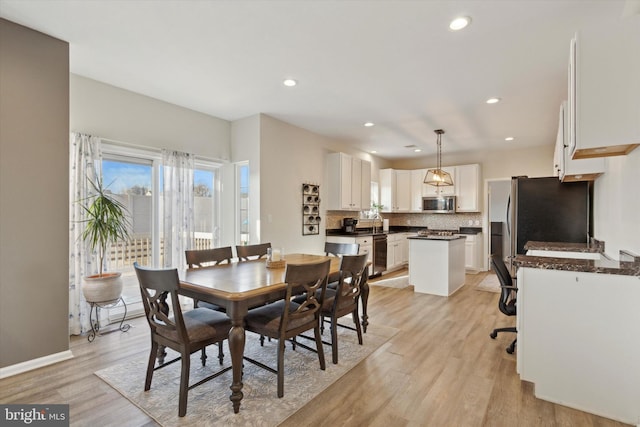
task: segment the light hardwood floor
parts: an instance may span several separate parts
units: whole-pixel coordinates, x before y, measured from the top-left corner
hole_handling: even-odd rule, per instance
[[[511,326],[515,320],[499,313],[497,306],[498,294],[474,290],[474,285],[480,282],[487,273],[466,276],[466,286],[449,298],[414,294],[411,288],[400,289],[372,286],[369,303],[370,322],[396,327],[400,330],[392,339],[284,422],[282,426],[578,426],[620,426],[624,424],[534,398],[532,385],[521,381],[516,373],[515,355],[506,354],[505,349],[513,338],[513,334],[500,334],[496,340],[489,339],[489,333],[495,326]],[[71,424],[79,426],[156,426],[154,421],[92,373],[127,359],[149,354],[148,328],[144,318],[131,320],[132,328],[128,333],[115,333],[99,337],[91,344],[83,337],[71,337],[71,348],[75,357],[71,360],[20,375],[0,380],[0,403],[69,403]]]

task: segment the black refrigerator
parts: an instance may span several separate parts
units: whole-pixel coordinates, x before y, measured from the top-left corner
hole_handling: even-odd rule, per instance
[[[507,209],[507,228],[510,240],[510,256],[525,253],[524,246],[529,241],[588,243],[590,234],[590,182],[560,182],[557,177],[532,178],[524,177],[512,177],[511,192]]]

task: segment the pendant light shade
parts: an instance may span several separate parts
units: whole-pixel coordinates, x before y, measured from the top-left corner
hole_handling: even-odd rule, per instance
[[[445,186],[452,186],[453,182],[451,174],[441,169],[441,136],[445,133],[443,129],[439,129],[434,131],[437,135],[437,169],[429,169],[424,179],[424,183],[434,186],[438,187]]]

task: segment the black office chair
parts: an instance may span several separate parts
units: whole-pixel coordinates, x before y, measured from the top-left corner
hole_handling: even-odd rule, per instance
[[[510,274],[502,259],[498,256],[492,254],[491,258],[491,262],[494,270],[500,282],[501,288],[501,294],[498,303],[499,310],[504,314],[508,316],[516,316],[516,301],[517,287],[513,285],[513,282]],[[510,332],[517,333],[516,327],[506,327],[502,328],[497,328],[492,331],[490,335],[492,339],[496,339],[498,332]],[[510,355],[514,352],[517,340],[517,337],[506,350]]]

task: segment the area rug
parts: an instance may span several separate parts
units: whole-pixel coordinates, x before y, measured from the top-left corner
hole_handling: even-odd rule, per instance
[[[377,280],[369,283],[370,286],[380,286],[396,288],[405,288],[410,286],[408,274],[403,276],[399,276],[387,279]]]
[[[500,293],[501,291],[499,279],[498,279],[496,274],[492,273],[486,276],[481,282],[477,284],[475,288],[476,290],[492,292],[496,293]]]
[[[244,397],[238,414],[234,414],[230,397],[231,371],[189,391],[186,417],[178,418],[178,396],[180,373],[180,362],[175,363],[155,372],[150,392],[143,392],[147,356],[98,371],[94,373],[163,426],[276,426],[299,409],[385,343],[399,331],[394,328],[369,324],[362,346],[358,345],[356,332],[339,327],[339,363],[335,365],[331,362],[331,346],[324,345],[326,371],[320,370],[317,354],[299,347],[294,352],[288,342],[285,354],[285,371],[284,398],[277,398],[276,375],[245,361],[243,387]],[[272,367],[276,367],[277,341],[265,342],[264,347],[259,346],[259,336],[247,331],[245,354]],[[209,357],[205,367],[201,367],[199,351],[192,355],[190,378],[191,385],[220,368],[217,358],[217,347],[211,346],[207,352]],[[229,366],[230,360],[228,348],[225,343],[225,366]],[[330,340],[328,327],[324,332],[324,340]],[[304,339],[299,338],[299,343],[314,344]],[[344,317],[341,322],[351,322],[350,317]],[[176,354],[168,350],[168,357]]]

